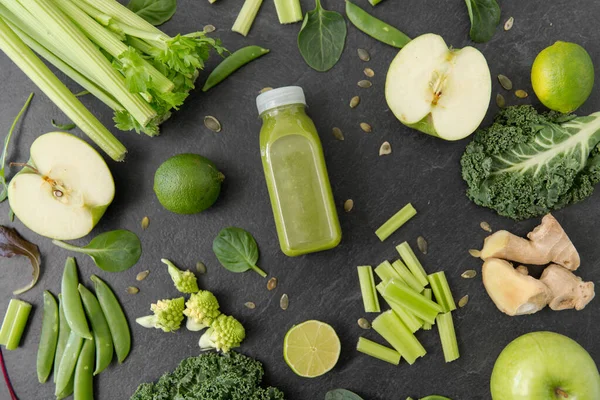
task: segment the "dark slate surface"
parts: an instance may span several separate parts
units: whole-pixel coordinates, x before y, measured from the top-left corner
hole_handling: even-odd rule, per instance
[[[600,360],[600,343],[597,339],[600,301],[596,301],[582,312],[545,310],[531,317],[511,318],[500,313],[486,295],[480,279],[462,280],[459,275],[468,268],[480,269],[480,262],[470,257],[466,250],[480,246],[485,234],[478,225],[487,220],[494,229],[509,229],[524,235],[539,221],[513,222],[467,201],[458,161],[467,141],[448,143],[404,128],[387,109],[383,94],[385,70],[397,51],[349,27],[346,48],[339,64],[328,73],[317,73],[305,65],[296,48],[296,35],[301,25],[279,26],[272,1],[265,1],[248,39],[229,31],[242,1],[220,0],[212,6],[204,0],[179,0],[179,12],[163,29],[170,34],[198,30],[210,22],[218,28],[217,34],[230,50],[255,43],[270,48],[272,53],[242,69],[208,94],[196,90],[181,111],[163,126],[163,135],[157,138],[118,133],[130,151],[126,163],[109,162],[118,190],[113,204],[92,234],[123,227],[139,233],[145,249],[139,264],[127,272],[111,274],[98,270],[87,257],[78,257],[82,280],[90,286],[89,276],[95,272],[111,284],[120,297],[130,321],[149,312],[150,302],[178,295],[159,260],[166,256],[181,266],[192,268],[199,259],[208,265],[208,273],[199,279],[201,286],[216,293],[224,311],[238,317],[247,328],[247,339],[240,350],[265,362],[267,383],[281,387],[290,399],[322,399],[327,391],[341,386],[355,391],[367,399],[394,399],[438,393],[457,399],[489,399],[489,378],[495,358],[506,344],[524,332],[551,330],[570,335],[590,351],[595,360]],[[305,88],[311,115],[319,128],[343,230],[343,242],[334,250],[297,258],[286,258],[279,249],[260,160],[258,137],[260,125],[253,102],[257,92],[265,86],[299,85]],[[412,366],[394,367],[357,353],[353,348],[360,334],[377,340],[375,332],[363,332],[355,322],[363,315],[355,265],[376,263],[396,257],[395,245],[408,239],[414,246],[418,235],[424,235],[430,243],[430,253],[420,258],[428,271],[446,270],[456,298],[469,294],[472,301],[455,315],[462,358],[445,365],[436,330],[418,333],[429,354]],[[520,88],[532,93],[528,72],[537,52],[557,40],[575,41],[588,49],[596,65],[600,66],[599,1],[530,0],[521,2],[502,1],[502,21],[513,15],[516,23],[509,33],[500,28],[489,43],[477,46],[487,57],[493,77],[503,72]],[[156,380],[163,372],[172,370],[183,358],[198,354],[197,334],[183,330],[172,335],[131,324],[134,348],[124,365],[113,365],[96,380],[96,399],[128,399],[140,382]],[[162,209],[152,191],[154,172],[162,161],[180,152],[197,152],[213,160],[227,177],[221,197],[211,210],[195,216],[177,216]],[[43,273],[36,288],[19,297],[35,305],[21,349],[3,353],[20,399],[52,399],[53,384],[37,384],[35,361],[41,323],[42,289],[58,293],[62,267],[67,253],[15,222],[14,226],[27,238],[40,246],[43,256]],[[371,11],[413,36],[428,32],[440,33],[452,47],[472,45],[468,38],[469,22],[464,1],[414,0],[387,0]],[[15,140],[8,160],[26,161],[29,146],[38,135],[52,130],[50,119],[67,120],[5,56],[0,57],[0,130],[5,133],[29,92],[38,92]],[[282,340],[290,326],[308,319],[324,320],[334,326],[342,341],[342,355],[335,370],[312,381],[295,376],[282,359]],[[266,280],[250,272],[237,276],[221,268],[211,250],[212,240],[220,229],[233,224],[253,232],[261,249],[260,266],[281,282],[274,292],[266,291]],[[600,195],[556,213],[583,257],[580,275],[587,280],[600,281],[600,251],[597,234]],[[30,279],[25,259],[1,260],[0,265],[0,313],[5,311],[13,289]],[[376,227],[410,200],[419,211],[417,218],[382,244],[373,233]],[[110,127],[112,115],[97,101],[85,96],[84,103]],[[356,85],[367,65],[376,72],[373,89],[360,89]],[[223,123],[223,131],[216,135],[203,127],[202,118],[212,114]],[[597,90],[580,110],[582,114],[600,110],[600,97]],[[495,79],[493,93],[502,92],[510,104],[535,102],[531,95],[525,102],[502,90]],[[357,47],[368,49],[373,60],[365,64],[355,55]],[[387,139],[394,150],[388,157],[378,157],[379,146]],[[344,131],[347,140],[338,143],[329,132],[336,125]],[[281,294],[288,293],[291,307],[285,312],[278,307]],[[340,205],[350,197],[356,202],[353,212],[346,214]],[[374,126],[372,134],[364,134],[357,125],[365,120]],[[354,111],[347,106],[351,97],[358,94],[363,100]],[[146,268],[152,272],[144,282],[135,282],[135,275]],[[0,205],[0,222],[7,225],[8,204]],[[324,1],[327,8],[343,11],[342,1]],[[124,291],[129,284],[139,286],[141,292],[133,297]],[[142,233],[139,222],[148,215],[150,228]],[[249,311],[242,304],[253,300],[258,308]],[[9,398],[4,385],[0,383],[0,399]],[[498,110],[491,105],[486,124]],[[302,1],[305,10],[313,7],[310,1]],[[207,69],[217,64],[214,57]],[[356,2],[368,8],[366,0]]]

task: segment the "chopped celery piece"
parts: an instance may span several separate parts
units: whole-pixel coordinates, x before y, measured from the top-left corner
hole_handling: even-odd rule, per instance
[[[357,344],[357,350],[372,357],[382,360],[395,365],[399,364],[401,357],[397,351],[365,338],[364,337],[360,337]]]
[[[28,303],[17,299],[11,299],[0,330],[0,345],[4,345],[7,350],[13,350],[18,347],[24,330],[26,326],[32,306]]]
[[[389,261],[383,261],[379,266],[375,268],[374,272],[382,281],[386,281],[394,278],[399,279],[403,278],[398,274]]]
[[[302,20],[303,18],[301,6],[299,0],[274,0],[276,9],[280,24],[288,24],[297,22]]]
[[[389,297],[389,301],[397,303],[405,308],[413,314],[426,322],[431,323],[435,322],[435,318],[442,310],[441,306],[431,300],[427,299],[422,295],[403,283],[393,279],[387,282],[383,290],[384,296]]]
[[[460,357],[457,340],[452,317],[451,312],[448,312],[437,315],[436,321],[442,345],[444,356],[446,362],[452,362]]]
[[[425,355],[426,351],[421,344],[400,319],[392,310],[388,310],[377,317],[372,323],[373,329],[378,333],[411,365],[416,361],[416,359]]]
[[[378,237],[382,242],[414,216],[417,213],[413,206],[409,203],[394,215],[388,220],[375,232]]]
[[[242,8],[232,28],[232,31],[239,33],[244,36],[247,36],[259,10],[263,0],[245,0]]]
[[[380,312],[380,307],[378,299],[374,281],[373,270],[371,266],[361,266],[357,267],[360,285],[363,301],[365,312]]]
[[[423,295],[424,297],[430,300],[432,300],[432,289],[428,288],[426,288],[425,290],[424,288]],[[425,330],[431,330],[432,328],[432,324],[425,322],[424,321],[422,329],[423,328]]]
[[[429,282],[428,283],[427,275],[424,269],[411,248],[407,242],[403,242],[403,243],[397,246],[396,248],[402,259],[407,266],[415,277],[423,286],[427,286]]]
[[[392,265],[395,270],[400,276],[405,283],[419,293],[423,290],[425,285],[418,281],[415,277],[401,260],[396,260]]]
[[[451,311],[456,310],[456,305],[454,299],[444,272],[443,271],[428,275],[428,278],[434,295],[437,302],[442,308],[442,312],[447,313]]]
[[[397,303],[393,302],[388,299],[383,295],[383,291],[385,287],[386,282],[381,282],[375,287],[379,293],[394,312],[402,321],[412,333],[418,331],[423,325],[423,321],[419,318],[415,316]]]

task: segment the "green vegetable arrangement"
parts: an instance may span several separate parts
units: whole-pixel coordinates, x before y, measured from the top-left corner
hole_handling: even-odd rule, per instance
[[[600,181],[600,113],[579,117],[552,112],[540,114],[530,105],[507,107],[501,111],[491,126],[476,132],[474,139],[467,147],[461,161],[463,178],[468,184],[467,196],[476,204],[493,209],[499,214],[518,220],[536,217],[586,199],[593,193],[594,185]]]

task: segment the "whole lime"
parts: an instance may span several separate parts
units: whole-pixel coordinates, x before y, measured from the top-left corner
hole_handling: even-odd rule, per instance
[[[573,112],[585,102],[591,93],[594,82],[594,68],[591,58],[585,49],[579,45],[574,43],[559,41],[540,52],[533,63],[531,74],[532,86],[539,100],[549,109],[565,113]]]
[[[187,153],[174,156],[168,159],[160,165],[155,174],[154,181],[154,191],[159,201],[163,207],[172,212],[179,214],[192,214],[201,212],[213,205],[219,196],[224,175],[218,170],[213,162],[200,155]]]

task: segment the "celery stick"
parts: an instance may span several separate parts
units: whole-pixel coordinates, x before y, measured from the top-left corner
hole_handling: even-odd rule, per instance
[[[0,48],[68,117],[104,151],[113,159],[117,161],[122,161],[126,153],[126,149],[83,105],[72,93],[22,41],[7,25],[4,20],[0,19]]]
[[[396,260],[392,265],[396,272],[400,275],[402,279],[408,286],[412,288],[419,293],[423,290],[425,285],[421,284],[416,278],[410,271],[402,261]]]
[[[239,33],[244,36],[247,36],[259,10],[263,0],[245,0],[242,8],[232,28],[232,31]]]
[[[285,24],[294,23],[302,20],[303,16],[301,6],[299,0],[274,0],[276,9],[280,24]]]
[[[365,338],[364,337],[360,337],[357,344],[357,350],[372,357],[382,360],[395,365],[399,364],[401,357],[397,351]]]
[[[429,275],[428,277],[433,293],[438,304],[441,306],[444,313],[447,313],[451,311],[456,310],[456,305],[451,291],[447,280],[444,272],[442,271]]]
[[[441,306],[431,300],[429,300],[422,295],[403,283],[392,279],[386,283],[383,293],[389,301],[397,303],[405,308],[413,314],[426,322],[431,323],[435,322],[435,318],[442,310]]]
[[[417,339],[392,310],[388,310],[377,317],[372,323],[373,329],[383,337],[408,363],[412,365],[416,359],[425,355],[426,351]]]
[[[423,295],[424,297],[430,300],[432,300],[432,289],[428,288],[426,288],[425,290],[424,288]],[[424,321],[422,328],[425,330],[431,330],[432,328],[432,324],[425,322]]]
[[[377,275],[382,281],[386,281],[391,279],[394,278],[398,279],[402,279],[401,277],[395,270],[392,266],[389,261],[384,261],[377,267],[376,267],[374,271]]]
[[[11,299],[0,330],[0,345],[4,345],[7,350],[13,350],[18,347],[32,307],[31,304],[15,299]],[[0,25],[4,22],[0,20]]]
[[[396,248],[402,259],[407,266],[415,277],[423,286],[427,286],[429,282],[427,278],[427,274],[411,248],[407,242],[403,242],[403,243],[397,246]]]
[[[455,360],[460,357],[458,345],[451,312],[439,314],[436,319],[437,324],[445,360],[447,363]]]
[[[402,321],[412,333],[418,331],[423,325],[423,321],[419,318],[415,316],[404,308],[396,303],[391,301],[383,295],[383,291],[385,287],[386,282],[381,282],[375,287],[379,293],[394,312]]]
[[[378,237],[382,242],[414,216],[417,213],[413,206],[409,203],[394,215],[388,220],[375,232]]]
[[[361,266],[357,267],[361,291],[363,300],[364,308],[365,312],[380,312],[380,307],[374,282],[373,271],[371,266]]]

